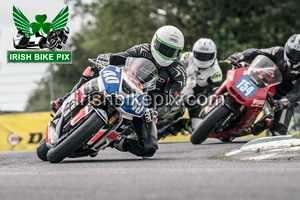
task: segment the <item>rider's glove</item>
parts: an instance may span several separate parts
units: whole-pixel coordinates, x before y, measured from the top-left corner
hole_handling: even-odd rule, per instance
[[[109,54],[99,54],[97,58],[96,57],[96,62],[102,66],[106,67],[108,64],[109,66],[110,56]]]
[[[156,117],[157,119],[158,112],[151,108],[147,108],[144,114],[144,119],[145,117],[146,122],[150,122],[154,120]]]
[[[277,110],[277,111],[289,108],[291,105],[288,99],[286,98],[284,98],[280,100],[274,100],[273,102],[275,110]]]
[[[233,65],[234,66],[239,67],[238,64],[239,62],[243,61],[244,57],[242,53],[237,53],[235,54],[234,54],[230,56],[227,58],[227,62]]]

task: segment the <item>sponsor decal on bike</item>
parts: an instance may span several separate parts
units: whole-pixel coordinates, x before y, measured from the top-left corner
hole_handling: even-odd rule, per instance
[[[228,81],[233,81],[235,75],[235,71],[228,71],[228,75],[227,78],[228,76]]]
[[[260,100],[254,99],[251,105],[251,107],[263,107],[265,103],[265,100]]]
[[[244,76],[248,76],[248,70],[244,70],[243,73]]]
[[[13,45],[15,49],[21,49],[17,51],[12,50],[7,51],[7,63],[53,63],[68,64],[72,63],[72,56],[71,51],[58,51],[58,49],[62,49],[66,43],[68,39],[68,35],[70,31],[69,27],[67,25],[69,14],[69,7],[67,6],[59,11],[58,9],[58,13],[53,19],[48,20],[46,14],[39,14],[35,15],[35,19],[28,19],[24,13],[17,7],[13,6],[13,18],[14,24],[17,30],[17,34],[13,38]],[[48,51],[41,51],[41,49],[44,49]]]

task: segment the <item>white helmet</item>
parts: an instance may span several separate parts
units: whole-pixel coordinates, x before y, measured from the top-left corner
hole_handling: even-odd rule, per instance
[[[174,62],[178,57],[180,53],[184,46],[184,37],[181,31],[177,28],[173,26],[167,25],[158,29],[154,35],[151,44],[151,49],[152,55],[157,63],[161,66],[168,66]]]
[[[289,67],[295,68],[299,67],[300,63],[300,34],[295,34],[289,38],[285,45],[284,52],[284,59]]]
[[[205,69],[213,65],[214,62],[216,58],[217,50],[215,43],[210,39],[206,38],[199,38],[201,39],[197,40],[193,46],[193,50],[194,62],[198,68],[203,69]]]

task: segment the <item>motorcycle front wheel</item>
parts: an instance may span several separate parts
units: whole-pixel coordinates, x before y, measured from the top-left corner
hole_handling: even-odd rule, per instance
[[[44,161],[48,161],[47,158],[47,154],[49,150],[49,149],[46,144],[46,140],[44,139],[39,145],[37,148],[36,152],[39,158]]]
[[[99,116],[95,112],[85,121],[72,133],[56,146],[48,151],[47,156],[47,160],[52,163],[58,163],[75,151],[77,149],[85,142],[89,139],[105,124]]]
[[[224,105],[219,105],[206,115],[204,119],[202,120],[201,121],[192,133],[191,136],[190,141],[194,144],[200,144],[204,142],[215,130],[217,127],[217,126],[221,120],[223,120],[231,111],[229,108]]]

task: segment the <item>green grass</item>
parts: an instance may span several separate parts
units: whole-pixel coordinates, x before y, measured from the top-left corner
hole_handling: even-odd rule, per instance
[[[298,131],[294,133],[293,136],[294,137],[300,139],[300,131]]]

